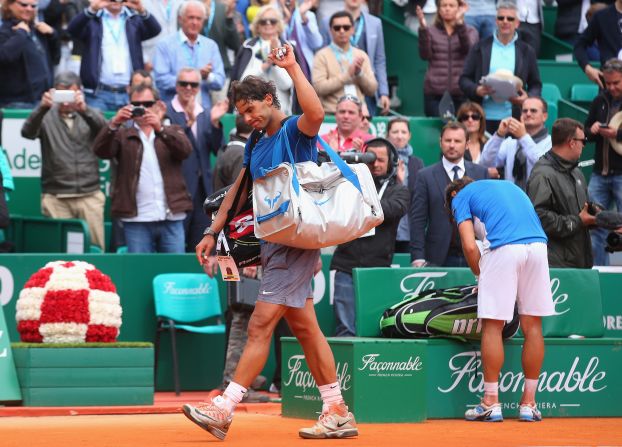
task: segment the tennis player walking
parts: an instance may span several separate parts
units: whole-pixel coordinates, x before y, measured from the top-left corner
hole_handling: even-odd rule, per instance
[[[235,408],[256,376],[261,372],[267,360],[273,331],[279,320],[284,317],[302,347],[310,370],[318,386],[323,402],[322,412],[317,423],[313,427],[300,429],[299,435],[304,438],[338,438],[358,435],[355,419],[344,402],[336,375],[336,367],[331,349],[319,327],[313,305],[311,283],[319,260],[320,250],[307,250],[266,242],[261,245],[261,261],[263,273],[259,296],[248,326],[248,340],[232,381],[221,396],[196,406],[185,404],[182,411],[190,420],[220,439],[224,439],[230,426]],[[250,170],[253,181],[261,177],[274,165],[286,160],[285,138],[289,139],[295,162],[317,161],[316,139],[324,117],[324,112],[318,96],[295,60],[292,46],[272,49],[269,59],[272,64],[284,68],[292,79],[303,114],[289,118],[281,111],[274,83],[250,75],[240,82],[232,82],[230,100],[252,128],[266,132],[252,150],[252,160],[248,143],[245,150],[244,167],[226,196],[216,218],[196,248],[196,256],[211,277],[217,272],[216,257],[211,256],[217,235],[225,225],[227,213],[239,188],[248,188],[242,182],[246,170]]]

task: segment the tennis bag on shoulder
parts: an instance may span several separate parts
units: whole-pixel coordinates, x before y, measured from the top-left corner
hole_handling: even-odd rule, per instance
[[[477,317],[477,293],[476,286],[471,285],[441,289],[428,290],[394,305],[385,311],[380,320],[380,329],[383,336],[390,338],[424,338],[441,336],[472,340],[481,340],[481,322]],[[513,319],[505,324],[503,331],[503,338],[510,338],[515,335],[519,328],[519,317],[515,307]]]

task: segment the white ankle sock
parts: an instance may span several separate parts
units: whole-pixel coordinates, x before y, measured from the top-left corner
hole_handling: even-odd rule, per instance
[[[323,413],[327,412],[331,404],[332,405],[344,403],[344,401],[341,393],[340,386],[338,382],[334,382],[334,383],[318,386],[321,396],[323,403],[323,407],[322,409]]]
[[[525,378],[524,393],[528,400],[535,400],[535,395],[537,388],[538,383],[538,379],[529,379]]]
[[[484,396],[494,397],[495,400],[499,399],[498,398],[498,382],[484,382]]]
[[[236,383],[231,381],[223,393],[224,401],[225,408],[232,414],[236,406],[240,403],[244,396],[247,391],[247,389]]]

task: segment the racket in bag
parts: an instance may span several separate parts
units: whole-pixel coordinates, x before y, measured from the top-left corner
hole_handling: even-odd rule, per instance
[[[390,338],[423,338],[443,336],[471,340],[481,340],[481,321],[477,316],[477,293],[476,286],[470,285],[442,289],[428,290],[396,304],[385,311],[380,320],[380,329],[383,336]],[[513,319],[505,324],[502,334],[504,338],[511,338],[516,334],[519,328],[519,316],[515,307]]]

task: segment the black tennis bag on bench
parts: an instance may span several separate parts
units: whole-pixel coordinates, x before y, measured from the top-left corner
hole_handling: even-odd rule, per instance
[[[390,338],[424,338],[442,336],[473,340],[481,340],[481,323],[477,316],[477,295],[476,286],[470,286],[454,287],[443,289],[428,290],[408,299],[396,304],[385,311],[380,320],[380,329],[383,336]],[[519,317],[515,307],[514,316],[511,322],[505,324],[503,331],[503,338],[510,338],[516,334],[519,328]]]

